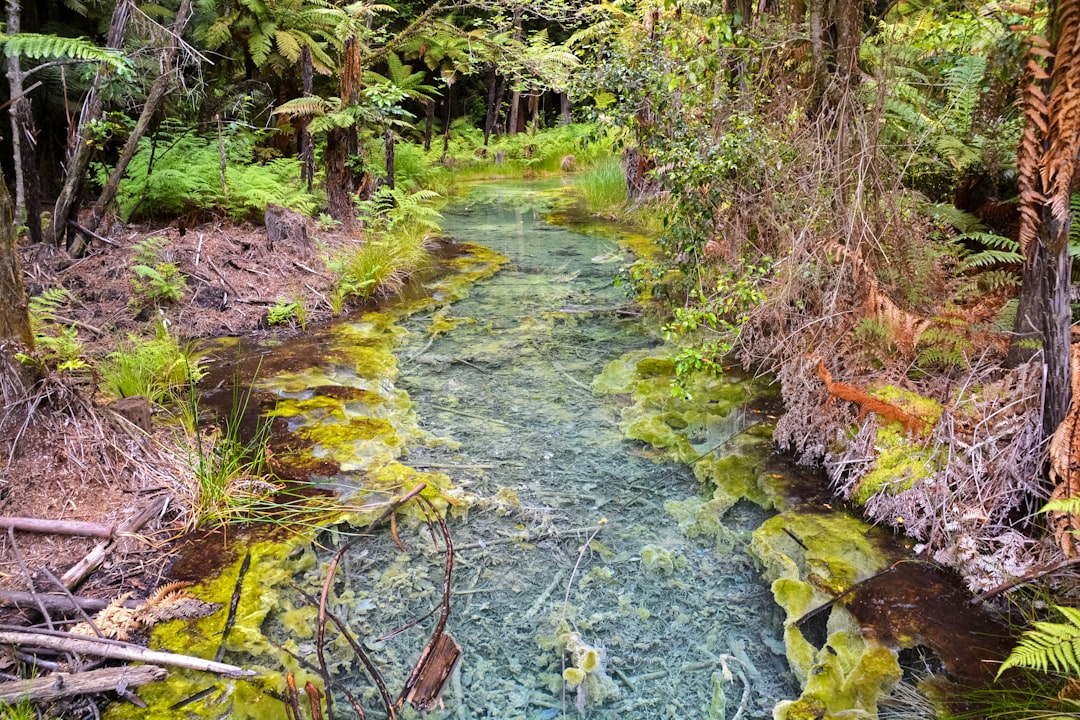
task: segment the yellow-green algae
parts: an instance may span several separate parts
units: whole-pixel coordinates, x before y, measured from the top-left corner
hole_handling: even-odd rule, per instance
[[[827,615],[827,642],[819,648],[809,642],[794,622],[808,611],[841,595],[855,584],[886,568],[891,559],[883,549],[882,532],[847,514],[825,511],[789,509],[765,522],[750,538],[750,548],[771,584],[775,600],[788,614],[784,639],[790,666],[804,688],[800,699],[779,704],[773,713],[777,720],[803,720],[876,713],[877,701],[899,680],[901,673],[894,651],[873,640],[864,638],[853,616],[838,602]],[[674,460],[691,464],[707,495],[669,502],[664,506],[688,536],[715,536],[717,550],[724,553],[747,541],[724,528],[722,517],[737,501],[744,498],[767,508],[785,509],[784,480],[759,468],[769,449],[771,427],[766,425],[760,432],[749,432],[737,414],[754,391],[748,385],[710,376],[691,379],[690,400],[671,397],[672,363],[663,348],[630,353],[609,364],[593,382],[594,393],[631,395],[632,404],[621,412],[620,425],[626,436],[649,443]],[[661,548],[642,548],[642,562],[663,573],[677,569]],[[910,411],[931,421],[933,413],[921,406]],[[901,396],[885,391],[890,402]],[[801,539],[807,548],[801,547],[791,535]]]
[[[805,689],[798,700],[782,703],[773,710],[776,720],[799,720],[810,717],[843,717],[848,711],[863,711],[874,715],[878,698],[889,691],[902,675],[895,653],[873,639],[864,637],[854,617],[842,606],[842,595],[856,584],[885,569],[893,558],[885,551],[884,532],[846,514],[788,511],[767,520],[753,535],[751,550],[763,567],[765,578],[771,581],[774,598],[786,613],[784,640],[791,669]],[[809,642],[796,622],[809,611],[841,597],[828,611],[825,644],[818,648]]]

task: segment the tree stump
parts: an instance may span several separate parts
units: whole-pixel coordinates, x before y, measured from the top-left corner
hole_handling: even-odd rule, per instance
[[[267,234],[267,246],[269,250],[284,250],[295,256],[306,257],[313,246],[308,236],[304,217],[298,213],[278,205],[267,205],[264,218]]]
[[[110,410],[127,420],[145,432],[149,432],[151,428],[151,412],[148,398],[141,396],[132,396],[115,401],[108,406]]]

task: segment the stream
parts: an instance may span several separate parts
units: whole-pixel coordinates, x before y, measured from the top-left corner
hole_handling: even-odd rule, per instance
[[[443,230],[457,241],[479,244],[508,258],[500,270],[458,294],[391,323],[380,313],[366,314],[279,346],[261,346],[258,387],[275,397],[277,421],[306,442],[321,484],[348,492],[359,487],[363,503],[389,497],[366,486],[375,477],[414,480],[450,479],[448,525],[455,551],[447,631],[463,648],[460,664],[425,717],[548,720],[556,718],[770,718],[775,704],[800,694],[784,654],[783,615],[747,549],[753,532],[773,513],[744,500],[717,507],[706,524],[701,509],[713,492],[683,463],[666,462],[662,453],[623,434],[637,413],[630,394],[619,389],[619,363],[639,370],[666,362],[659,340],[614,280],[629,256],[616,229],[550,221],[551,206],[567,192],[559,183],[479,183],[444,211]],[[438,621],[446,555],[416,508],[390,532],[377,532],[343,556],[332,586],[331,610],[356,633],[393,697],[400,690]],[[352,537],[344,521],[321,531],[316,539],[256,556],[239,613],[258,622],[258,633],[231,634],[229,658],[239,663],[273,647],[285,650],[285,666],[311,675],[316,653],[315,606],[332,553]],[[687,434],[687,451],[738,477],[763,473],[771,450],[768,402],[759,402],[751,384],[733,375],[708,383],[708,416],[698,423],[637,417],[640,427]],[[336,684],[354,694],[368,718],[385,717],[376,688],[344,638],[329,630],[325,651]],[[341,691],[334,702],[339,716],[352,714]],[[658,393],[670,397],[666,378],[658,378]],[[401,716],[420,717],[408,705]],[[380,352],[390,346],[396,363]]]

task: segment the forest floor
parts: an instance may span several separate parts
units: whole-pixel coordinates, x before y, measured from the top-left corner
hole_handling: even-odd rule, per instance
[[[285,336],[300,331],[287,325],[267,328],[267,311],[279,301],[303,303],[308,324],[327,322],[332,314],[328,297],[334,279],[325,258],[340,248],[359,241],[356,234],[308,227],[311,247],[270,248],[265,227],[214,222],[183,230],[173,226],[117,226],[93,242],[87,255],[75,261],[64,251],[50,246],[24,246],[21,253],[28,294],[33,296],[48,288],[63,287],[72,293],[67,304],[56,311],[57,320],[75,326],[87,357],[101,357],[130,335],[152,337],[162,323],[182,341],[263,331]],[[108,398],[94,397],[95,378],[48,379],[25,408],[6,408],[0,425],[0,515],[120,525],[143,508],[175,495],[177,453],[168,428],[157,427],[147,436],[107,408]],[[129,591],[140,598],[177,575],[168,571],[185,523],[181,513],[168,505],[132,537],[121,537],[112,542],[104,564],[74,591],[82,597],[114,598]],[[50,573],[58,578],[103,539],[48,533],[0,531],[0,591],[58,592]],[[175,264],[186,277],[186,289],[178,302],[158,305],[142,303],[132,281],[136,245],[149,238],[165,238],[156,261]],[[25,623],[16,610],[0,610],[0,623]]]

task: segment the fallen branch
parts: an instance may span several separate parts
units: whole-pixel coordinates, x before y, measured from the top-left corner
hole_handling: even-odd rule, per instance
[[[0,528],[9,528],[20,531],[104,538],[112,538],[114,531],[114,527],[103,523],[76,521],[55,520],[25,517],[0,516]]]
[[[0,644],[21,647],[33,647],[105,658],[174,666],[214,673],[234,677],[251,677],[260,674],[241,667],[190,656],[151,650],[138,645],[59,632],[0,631]]]
[[[16,703],[26,701],[39,703],[52,701],[74,695],[99,693],[116,691],[121,686],[128,688],[141,686],[164,679],[168,673],[164,668],[154,665],[113,667],[77,673],[56,673],[30,680],[4,683],[0,684],[0,703]]]
[[[38,608],[33,594],[27,592],[0,590],[0,607],[31,608]],[[40,593],[36,596],[48,610],[62,612],[75,610],[72,600],[63,595]],[[97,598],[73,597],[75,605],[88,612],[97,612],[107,607],[110,603],[109,599]],[[139,600],[129,600],[124,603],[125,607],[134,608],[139,606]]]
[[[151,503],[141,511],[116,528],[115,535],[108,540],[99,543],[81,560],[65,572],[61,577],[61,581],[69,590],[73,589],[79,584],[104,562],[118,537],[133,535],[160,513],[168,502],[168,498],[163,496]]]

